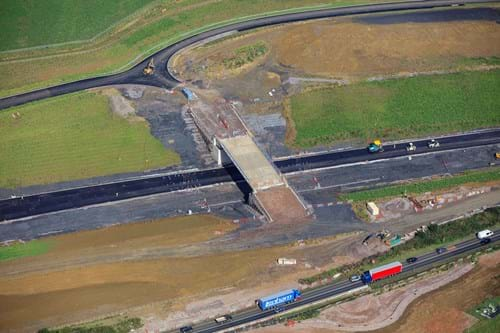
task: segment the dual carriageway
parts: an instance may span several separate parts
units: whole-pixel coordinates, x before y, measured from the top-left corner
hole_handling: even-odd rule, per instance
[[[177,191],[229,182],[235,182],[247,194],[252,191],[241,174],[235,166],[230,165],[225,167],[188,172],[142,177],[135,179],[103,184],[24,196],[20,196],[0,201],[0,221],[13,220],[53,212],[139,197],[162,193]],[[436,148],[427,148],[427,140],[412,141],[417,148],[415,152],[406,152],[407,143],[403,142],[384,146],[384,152],[370,153],[365,148],[315,154],[287,158],[274,161],[275,166],[284,174],[333,167],[347,166],[359,163],[370,163],[395,158],[404,158],[408,156],[415,156],[443,151],[455,150],[461,154],[463,149],[487,145],[500,144],[500,129],[496,129],[461,135],[439,137],[440,147]]]

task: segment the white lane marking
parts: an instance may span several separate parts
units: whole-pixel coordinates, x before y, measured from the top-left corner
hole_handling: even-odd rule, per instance
[[[382,178],[371,178],[373,179],[369,179],[360,181],[346,183],[333,185],[327,186],[322,186],[317,188],[307,189],[296,191],[299,193],[314,191],[319,190],[332,188],[345,186],[348,185],[352,185],[366,183],[379,180]]]
[[[486,146],[491,146],[498,145],[498,143],[486,143],[481,145],[462,148],[456,148],[430,152],[420,153],[413,153],[410,155],[405,155],[393,157],[379,159],[373,160],[368,160],[357,162],[349,163],[326,167],[303,170],[294,171],[294,172],[285,173],[286,177],[308,173],[334,169],[354,166],[361,165],[365,165],[396,160],[408,159],[408,156],[417,157],[443,153],[448,152],[462,150],[478,149],[482,148]]]
[[[208,207],[215,207],[227,205],[238,203],[242,203],[244,201],[242,200],[234,200],[232,201],[228,201],[220,203],[212,204],[211,205],[209,202]]]

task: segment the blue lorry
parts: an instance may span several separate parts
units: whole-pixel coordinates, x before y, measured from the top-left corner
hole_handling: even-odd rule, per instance
[[[298,299],[301,297],[301,292],[296,289],[290,289],[256,300],[256,303],[261,310],[263,311],[271,309],[279,308],[279,306],[296,301]]]

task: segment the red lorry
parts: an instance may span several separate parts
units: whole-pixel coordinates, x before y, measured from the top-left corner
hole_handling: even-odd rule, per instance
[[[363,273],[361,277],[362,281],[366,284],[397,274],[401,273],[403,266],[400,262],[394,262],[370,270]]]

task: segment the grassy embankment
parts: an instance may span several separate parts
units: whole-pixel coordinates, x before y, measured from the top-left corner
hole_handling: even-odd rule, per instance
[[[0,262],[3,261],[16,259],[29,256],[34,256],[43,254],[49,251],[53,244],[49,241],[35,240],[30,242],[13,244],[14,245],[0,247]]]
[[[0,29],[2,33],[0,41],[0,51],[42,46],[48,44],[62,43],[89,39],[94,37],[120,20],[155,0],[133,0],[111,1],[89,0],[84,1],[74,0],[61,1],[57,0],[34,1],[30,0],[2,0],[2,10],[0,10]]]
[[[494,207],[473,216],[450,223],[442,225],[430,225],[426,232],[417,232],[414,238],[398,246],[392,248],[386,252],[370,257],[364,259],[360,262],[331,269],[307,278],[300,279],[299,282],[305,284],[311,284],[314,282],[329,278],[338,273],[342,273],[344,277],[354,274],[358,274],[371,268],[377,266],[397,260],[402,261],[409,257],[416,256],[429,252],[438,247],[444,246],[471,237],[477,232],[486,228],[493,229],[500,227],[500,207]],[[371,264],[372,260],[377,261],[376,265]]]
[[[500,316],[497,315],[494,319],[489,319],[482,316],[476,310],[480,311],[489,304],[493,304],[495,306],[500,306],[500,297],[496,297],[488,298],[480,304],[476,306],[468,311],[472,316],[476,317],[479,321],[473,325],[473,326],[466,330],[466,333],[494,333],[499,332],[500,328]]]
[[[292,97],[289,110],[294,125],[291,146],[306,147],[342,140],[362,139],[368,142],[376,138],[395,139],[470,130],[476,128],[498,126],[500,122],[500,98],[500,69],[487,72],[466,72],[454,74],[423,76],[374,82],[366,82],[339,87],[332,87],[319,90],[308,91]]]
[[[82,325],[66,326],[66,327],[51,329],[42,329],[37,332],[39,333],[126,333],[131,332],[143,326],[143,324],[140,318],[128,318],[120,317],[116,318],[112,317],[112,318],[89,323]]]
[[[111,113],[107,97],[92,93],[77,93],[5,110],[0,112],[0,130],[2,137],[0,144],[0,187],[8,188],[73,180],[118,173],[147,170],[176,164],[181,161],[175,152],[165,149],[159,141],[152,137],[146,122],[131,122]]]
[[[0,75],[3,79],[0,83],[0,96],[5,96],[52,85],[125,69],[161,48],[187,36],[213,27],[268,14],[277,14],[277,11],[298,11],[326,7],[335,7],[377,2],[384,2],[384,0],[305,0],[271,1],[265,0],[243,1],[228,0],[199,2],[199,0],[169,1],[164,0],[146,10],[140,15],[118,25],[89,44],[67,45],[63,47],[0,54]],[[41,2],[36,7],[24,12],[15,5],[11,11],[3,11],[17,21],[15,31],[8,35],[4,49],[17,48],[23,39],[45,44],[56,43],[60,41],[54,34],[46,34],[47,28],[39,29],[30,22],[45,16],[52,8],[53,2]],[[76,18],[70,6],[62,7],[58,4],[55,8],[61,8],[56,18],[64,23],[57,24],[57,31],[73,31],[74,20],[80,22],[80,18]],[[103,17],[100,6],[82,6],[81,17]],[[121,13],[128,12],[137,7],[139,2],[130,0],[123,7]],[[39,59],[24,62],[19,66],[8,61],[19,59],[31,59],[35,57]],[[113,22],[113,15],[98,27],[102,29]],[[83,35],[74,34],[71,38],[82,38]],[[89,32],[97,32],[97,28],[89,28]],[[66,39],[71,37],[69,33],[63,33]],[[113,4],[106,4],[107,11]],[[59,53],[65,53],[56,57],[51,56]]]
[[[342,194],[338,197],[342,200],[357,202],[373,201],[385,199],[391,197],[395,197],[405,195],[416,195],[428,192],[441,191],[464,185],[483,184],[500,180],[500,168],[495,168],[497,169],[482,171],[469,171],[462,174],[452,176],[433,180],[424,180],[406,184],[396,185],[373,189],[359,191]]]

